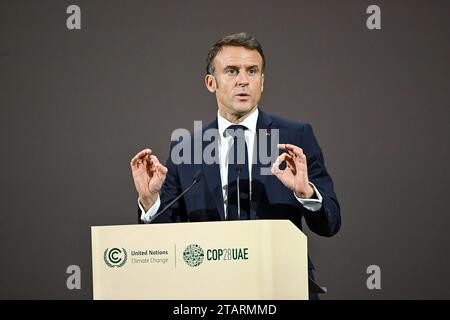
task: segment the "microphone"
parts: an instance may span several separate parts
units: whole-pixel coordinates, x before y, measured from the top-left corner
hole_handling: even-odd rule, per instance
[[[164,207],[164,209],[154,215],[147,223],[151,223],[160,215],[164,212],[174,203],[178,200],[185,194],[190,190],[191,190],[194,185],[199,181],[202,175],[202,171],[199,169],[194,175],[192,184],[187,188],[179,195],[177,197]]]
[[[237,176],[237,211],[239,221],[240,219],[240,210],[241,212],[240,203],[240,173],[242,169],[243,165],[244,164],[236,164]]]

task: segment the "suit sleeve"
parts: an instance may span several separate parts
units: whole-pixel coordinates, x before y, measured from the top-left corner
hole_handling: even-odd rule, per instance
[[[161,189],[160,198],[161,204],[158,210],[163,210],[166,206],[168,204],[180,194],[181,194],[182,190],[179,178],[177,167],[172,161],[170,156],[173,147],[176,143],[172,143],[170,149],[169,156],[166,162],[166,166],[168,170],[165,181]],[[187,222],[188,220],[187,214],[184,202],[183,197],[182,197],[170,206],[165,212],[155,219],[152,223],[160,223],[183,222]],[[138,207],[138,219],[139,223],[143,223],[140,218],[141,214],[141,211]]]
[[[316,187],[322,196],[322,208],[318,211],[314,212],[304,209],[304,217],[307,224],[310,229],[317,234],[323,236],[330,237],[336,234],[339,230],[341,225],[340,206],[334,191],[333,182],[325,167],[323,154],[311,127],[308,123],[303,126],[303,132],[301,136],[301,145],[307,158],[309,179]]]

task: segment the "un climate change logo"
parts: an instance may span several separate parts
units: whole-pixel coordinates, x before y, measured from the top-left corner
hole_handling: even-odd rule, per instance
[[[198,266],[203,262],[204,256],[204,252],[202,248],[198,245],[196,244],[192,244],[188,246],[187,246],[183,253],[183,258],[187,265],[194,267]]]
[[[127,256],[127,252],[123,247],[122,249],[118,248],[113,248],[109,250],[107,247],[104,252],[104,260],[106,264],[107,265],[112,268],[117,267],[122,267],[126,263],[128,255]]]

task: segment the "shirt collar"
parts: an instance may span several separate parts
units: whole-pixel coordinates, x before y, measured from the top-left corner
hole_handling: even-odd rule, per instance
[[[256,134],[256,128],[259,111],[257,107],[252,113],[239,124],[244,126],[250,131],[254,134],[255,132]],[[221,116],[219,112],[218,112],[217,116],[218,120],[218,129],[221,137],[225,136],[224,135],[224,131],[230,126],[234,124],[223,117]]]

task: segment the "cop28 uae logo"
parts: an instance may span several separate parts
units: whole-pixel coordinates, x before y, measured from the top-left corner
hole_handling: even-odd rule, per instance
[[[117,267],[122,267],[126,262],[128,257],[127,252],[124,248],[114,248],[108,249],[107,247],[104,252],[104,260],[106,264],[107,265],[112,268]]]
[[[200,265],[203,261],[204,257],[204,252],[202,248],[198,245],[196,244],[192,244],[188,246],[187,246],[183,253],[183,258],[187,265],[191,267],[196,267]]]

